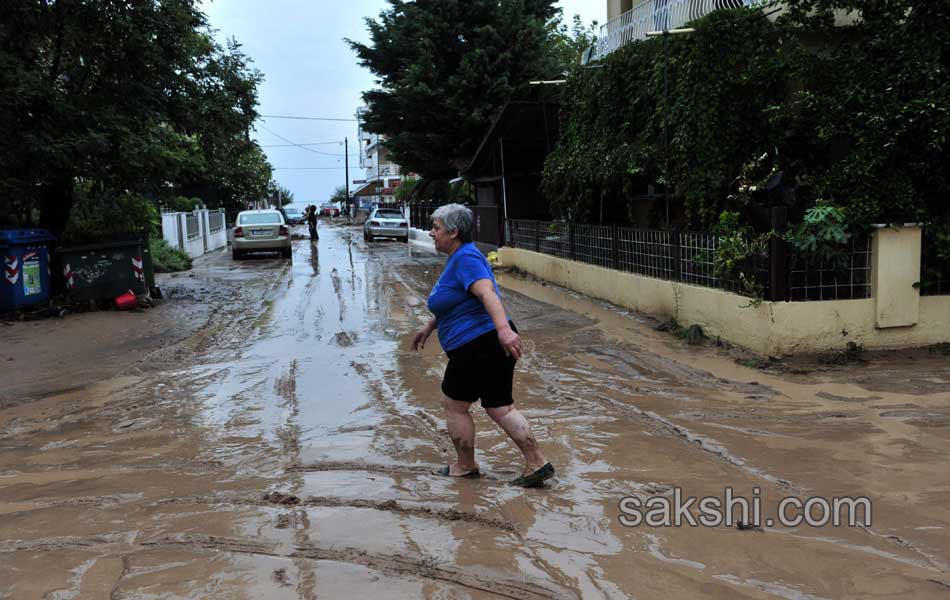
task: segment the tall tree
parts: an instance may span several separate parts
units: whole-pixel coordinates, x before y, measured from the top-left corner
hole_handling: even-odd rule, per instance
[[[386,143],[395,162],[428,178],[452,177],[474,153],[496,111],[511,99],[528,95],[529,81],[557,76],[565,69],[552,35],[560,13],[553,0],[388,0],[391,7],[381,13],[378,20],[366,19],[372,43],[364,44],[347,40],[364,66],[375,74],[380,88],[363,93],[369,109],[364,116],[366,130],[388,135]]]
[[[275,181],[271,181],[268,185],[267,198],[268,202],[271,206],[280,207],[293,203],[295,200],[293,192]]]
[[[195,0],[126,0],[122,2],[91,2],[83,0],[25,0],[0,3],[0,195],[12,201],[0,203],[0,224],[42,225],[62,234],[77,202],[86,214],[97,204],[118,211],[147,197],[155,198],[184,191],[185,184],[197,181],[232,194],[263,194],[271,173],[261,150],[248,140],[260,74],[250,71],[235,44],[221,50],[214,42]]]

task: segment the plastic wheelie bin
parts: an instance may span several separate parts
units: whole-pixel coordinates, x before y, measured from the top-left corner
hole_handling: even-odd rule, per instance
[[[0,231],[0,255],[3,261],[3,278],[0,282],[0,312],[10,311],[48,301],[50,294],[50,275],[48,243],[55,239],[47,229],[13,229]]]

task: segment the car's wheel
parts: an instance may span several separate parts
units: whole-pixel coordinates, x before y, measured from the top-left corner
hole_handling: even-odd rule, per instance
[[[409,239],[408,235],[400,239],[404,243],[408,243]]]
[[[286,248],[282,249],[282,256],[285,258],[291,258],[292,254],[292,249],[290,248]]]
[[[367,234],[367,238],[366,238],[368,242],[373,242],[374,240],[374,236],[371,234]]]
[[[242,258],[242,254],[239,250],[233,249],[232,250],[232,259],[235,260],[239,260]]]

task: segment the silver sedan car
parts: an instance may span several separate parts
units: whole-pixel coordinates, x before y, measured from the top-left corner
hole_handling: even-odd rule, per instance
[[[266,210],[241,211],[237,216],[232,233],[232,259],[240,259],[246,252],[264,251],[279,252],[285,257],[289,258],[292,254],[291,235],[281,213],[276,210]]]
[[[372,241],[377,237],[389,237],[399,239],[404,242],[408,242],[409,234],[408,221],[398,209],[394,208],[377,208],[372,212],[363,225],[363,230],[364,240],[368,241]]]

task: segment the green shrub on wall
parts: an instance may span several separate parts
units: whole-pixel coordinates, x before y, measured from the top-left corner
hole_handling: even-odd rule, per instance
[[[561,140],[545,164],[544,187],[556,213],[590,221],[599,202],[622,203],[653,185],[663,188],[668,171],[671,191],[692,227],[711,228],[725,209],[748,215],[754,205],[786,204],[795,223],[820,197],[843,209],[849,228],[860,229],[871,223],[920,220],[948,222],[950,105],[950,8],[945,0],[838,1],[788,0],[786,13],[774,23],[754,9],[718,10],[695,23],[696,33],[630,43],[607,57],[597,68],[578,69],[570,78],[563,94]],[[859,20],[847,27],[834,26],[833,9],[853,11]],[[668,96],[664,96],[664,44],[669,43]],[[669,119],[669,152],[663,147],[665,118]],[[766,192],[769,181],[782,181],[779,191]]]

